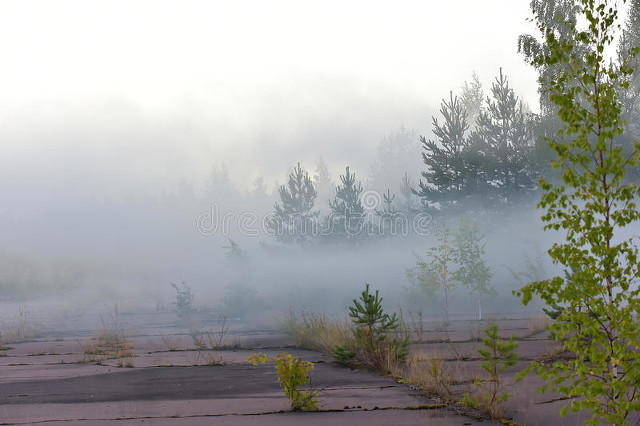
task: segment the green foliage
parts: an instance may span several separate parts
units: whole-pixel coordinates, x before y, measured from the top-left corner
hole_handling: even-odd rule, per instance
[[[495,324],[489,324],[484,331],[483,346],[477,349],[482,359],[481,367],[488,373],[488,379],[483,381],[477,380],[473,383],[481,389],[480,395],[473,397],[465,393],[459,404],[472,408],[477,408],[480,412],[493,418],[500,418],[502,414],[501,404],[509,398],[512,394],[501,391],[500,373],[504,372],[508,368],[516,364],[518,357],[516,351],[518,345],[513,336],[507,341],[501,338],[498,333],[498,326]]]
[[[369,291],[369,284],[366,284],[365,288],[360,296],[360,300],[356,299],[353,300],[353,306],[349,307],[350,315],[354,324],[356,324],[356,332],[361,334],[366,340],[373,343],[377,340],[384,339],[389,331],[399,328],[399,321],[395,312],[391,317],[383,312],[382,299],[379,295],[379,289],[373,295]]]
[[[530,116],[522,102],[515,94],[513,89],[509,85],[508,80],[500,68],[500,73],[491,87],[492,98],[487,98],[485,110],[479,114],[475,130],[470,137],[475,150],[479,150],[484,153],[482,165],[483,175],[491,184],[486,193],[496,206],[505,205],[513,205],[536,190],[537,171],[532,163],[533,141],[529,124]]]
[[[408,334],[403,332],[405,328],[395,312],[391,316],[383,311],[382,300],[377,289],[373,295],[369,290],[369,283],[362,292],[359,299],[354,299],[353,304],[349,309],[351,318],[354,325],[353,332],[354,338],[353,347],[337,345],[334,350],[334,355],[337,360],[348,363],[356,362],[374,370],[383,371],[388,369],[390,363],[401,361],[407,357],[409,345]]]
[[[318,392],[312,389],[300,389],[309,383],[309,371],[314,370],[314,363],[293,357],[291,354],[280,353],[275,359],[269,358],[263,353],[254,353],[248,358],[248,362],[255,366],[259,363],[275,362],[275,366],[278,378],[278,383],[283,386],[285,395],[291,401],[291,409],[294,411],[304,410],[305,411],[318,411],[317,400]]]
[[[548,308],[544,307],[543,308],[543,312],[550,318],[554,320],[557,320],[563,312],[564,312],[565,308],[558,305],[554,302],[552,302]]]
[[[178,314],[179,317],[183,319],[189,319],[194,310],[193,307],[194,295],[189,285],[184,281],[179,284],[171,283],[171,287],[173,287],[176,293],[176,299],[175,303]]]
[[[624,181],[627,169],[638,165],[640,144],[636,141],[630,155],[615,142],[624,130],[619,93],[628,87],[633,74],[632,61],[639,48],[633,48],[616,64],[605,55],[620,25],[616,22],[619,11],[605,1],[575,0],[573,4],[580,19],[566,22],[571,36],[560,38],[542,17],[536,14],[536,22],[544,38],[544,49],[531,59],[537,67],[553,67],[557,72],[547,81],[541,79],[541,85],[557,109],[564,126],[548,144],[558,157],[553,165],[561,172],[561,184],[554,185],[541,179],[543,195],[538,207],[544,209],[545,228],[564,232],[565,241],[553,245],[548,252],[554,263],[572,271],[570,279],[561,277],[530,283],[518,292],[525,304],[537,295],[548,305],[565,307],[551,329],[567,350],[575,353],[575,359],[562,360],[549,364],[534,362],[531,367],[548,383],[541,389],[550,389],[574,398],[561,412],[587,410],[593,413],[589,423],[627,424],[628,413],[639,410],[640,365],[637,361],[640,303],[640,268],[638,248],[632,238],[623,236],[640,218],[635,200],[639,194],[637,187]]]
[[[513,335],[507,342],[499,337],[497,324],[491,324],[484,330],[483,347],[478,348],[478,352],[482,358],[481,367],[488,373],[489,379],[489,391],[483,395],[483,403],[492,407],[496,407],[502,402],[509,398],[511,394],[504,392],[500,392],[500,381],[499,374],[508,368],[515,365],[518,359],[518,355],[515,351],[518,347],[518,343],[515,341]]]
[[[468,393],[466,392],[458,402],[461,406],[474,409],[478,408],[478,401]]]
[[[337,344],[334,348],[332,353],[335,359],[340,363],[349,364],[353,362],[357,354],[355,351],[349,349],[348,346]]]
[[[440,210],[453,211],[501,210],[524,198],[530,197],[537,188],[536,181],[538,174],[532,134],[533,116],[511,88],[505,75],[501,71],[491,88],[491,96],[483,100],[482,86],[475,76],[471,84],[464,83],[461,99],[450,92],[449,99],[442,99],[440,111],[442,122],[434,116],[432,120],[434,139],[420,138],[423,149],[422,159],[426,167],[416,192],[427,206]]]
[[[464,156],[468,143],[466,136],[469,126],[467,115],[461,100],[451,92],[449,101],[442,99],[440,113],[444,120],[440,123],[437,118],[432,117],[433,129],[436,140],[427,139],[423,136],[419,137],[423,147],[422,159],[427,168],[422,173],[424,180],[419,182],[419,195],[432,203],[436,202],[440,204],[440,208],[449,208],[457,203],[460,194],[467,190],[467,174],[469,170],[468,165],[465,161]]]
[[[554,301],[551,302],[548,308],[543,308],[543,312],[551,318],[551,319],[556,320],[560,319],[561,314],[565,311],[565,307],[559,305]],[[572,277],[576,271],[577,273],[576,266],[571,266],[571,272],[565,269],[565,281],[570,285],[575,285]],[[552,336],[555,337],[555,336],[552,332]]]

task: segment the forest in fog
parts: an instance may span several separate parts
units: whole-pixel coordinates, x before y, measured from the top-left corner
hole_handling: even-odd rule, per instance
[[[190,138],[201,142],[207,128],[193,117],[191,129],[183,131],[188,124],[155,118],[117,99],[82,111],[70,107],[55,112],[72,124],[84,114],[107,117],[95,128],[85,123],[58,127],[60,144],[52,143],[39,151],[29,152],[32,140],[43,136],[38,130],[23,135],[16,120],[5,126],[2,138],[22,140],[27,148],[12,156],[14,165],[5,167],[0,194],[7,201],[0,209],[0,299],[25,300],[45,295],[76,294],[113,300],[132,298],[160,307],[170,307],[175,297],[171,284],[185,283],[195,293],[195,306],[219,306],[235,317],[293,306],[340,311],[366,281],[385,291],[386,302],[439,318],[443,295],[428,286],[430,265],[439,247],[449,243],[461,254],[465,246],[477,250],[483,282],[460,284],[456,290],[454,312],[467,313],[482,302],[489,312],[525,310],[511,293],[526,282],[561,273],[545,258],[545,250],[557,235],[544,233],[536,206],[540,196],[539,178],[556,181],[559,173],[550,166],[554,156],[545,139],[556,135],[560,125],[556,109],[542,90],[532,105],[524,101],[506,69],[496,66],[490,79],[483,83],[469,62],[465,79],[449,88],[438,88],[438,99],[425,100],[426,107],[406,113],[407,123],[420,116],[421,130],[404,125],[402,108],[385,118],[386,135],[354,135],[350,129],[328,129],[318,122],[305,133],[314,150],[290,149],[277,143],[278,133],[264,134],[253,149],[239,145],[232,156],[202,154],[198,161],[207,164],[207,176],[190,174],[181,147]],[[622,112],[628,128],[615,142],[629,152],[638,129],[640,84],[636,77],[622,96]],[[528,64],[544,47],[537,37],[525,33],[512,40],[512,56]],[[633,3],[613,55],[621,55],[640,40],[637,23],[637,7]],[[152,163],[155,153],[148,143],[138,145],[137,137],[150,140],[180,133],[165,160]],[[32,169],[18,185],[11,185],[11,175],[26,157]],[[163,185],[144,186],[147,161],[155,174],[167,176]],[[554,76],[553,65],[534,67],[541,82]],[[82,174],[110,182],[98,192]],[[259,166],[242,163],[252,150],[263,160]],[[639,182],[640,172],[636,167],[626,175],[629,182]],[[560,35],[566,28],[549,17],[548,22]],[[355,116],[368,113],[359,105],[350,112]],[[56,122],[41,123],[43,129],[56,130]],[[65,168],[77,155],[79,167]]]

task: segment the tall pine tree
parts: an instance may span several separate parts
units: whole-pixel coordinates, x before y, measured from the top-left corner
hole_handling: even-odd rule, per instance
[[[492,98],[487,98],[485,110],[481,112],[478,118],[476,128],[471,137],[475,143],[486,148],[486,161],[483,167],[489,182],[494,189],[494,201],[501,204],[511,205],[535,191],[537,186],[537,173],[533,167],[533,142],[528,120],[528,115],[521,100],[517,97],[500,68],[500,73],[491,87]]]
[[[424,180],[420,180],[416,194],[425,199],[428,204],[437,203],[440,209],[448,209],[458,204],[466,189],[465,178],[470,171],[464,161],[464,151],[468,143],[466,136],[469,126],[467,115],[461,100],[451,92],[449,101],[442,99],[440,112],[444,120],[441,124],[436,117],[432,117],[433,130],[436,140],[427,139],[423,136],[419,137],[423,147],[422,159],[427,168],[421,173]]]

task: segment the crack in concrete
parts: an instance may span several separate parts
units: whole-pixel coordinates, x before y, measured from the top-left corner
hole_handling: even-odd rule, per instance
[[[277,411],[268,411],[248,413],[228,413],[181,415],[159,416],[140,416],[109,418],[86,418],[64,419],[50,419],[27,422],[7,423],[0,423],[0,426],[5,425],[27,425],[53,423],[59,423],[77,421],[118,421],[141,420],[167,419],[176,418],[202,418],[217,417],[240,416],[257,416],[278,414],[291,413],[291,410],[279,410]],[[447,408],[447,404],[441,403],[435,404],[428,404],[413,406],[398,407],[394,406],[367,408],[359,408],[353,407],[338,409],[321,409],[314,411],[310,411],[307,413],[329,413],[352,412],[384,411],[389,410],[404,410],[408,411],[421,410],[434,410],[443,408]]]
[[[537,402],[533,403],[536,405],[550,404],[558,401],[562,401],[571,399],[575,399],[578,397],[572,396],[560,396],[562,397],[551,398],[553,399]]]

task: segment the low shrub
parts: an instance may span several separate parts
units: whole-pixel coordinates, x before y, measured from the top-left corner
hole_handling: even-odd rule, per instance
[[[259,363],[275,362],[275,366],[278,378],[278,383],[283,386],[285,395],[291,401],[291,409],[294,411],[318,411],[317,400],[318,392],[312,389],[301,389],[301,387],[307,385],[310,380],[308,372],[314,369],[314,364],[308,361],[304,361],[289,354],[281,353],[274,359],[268,358],[266,354],[260,353],[254,353],[249,357],[248,362],[255,366]]]

